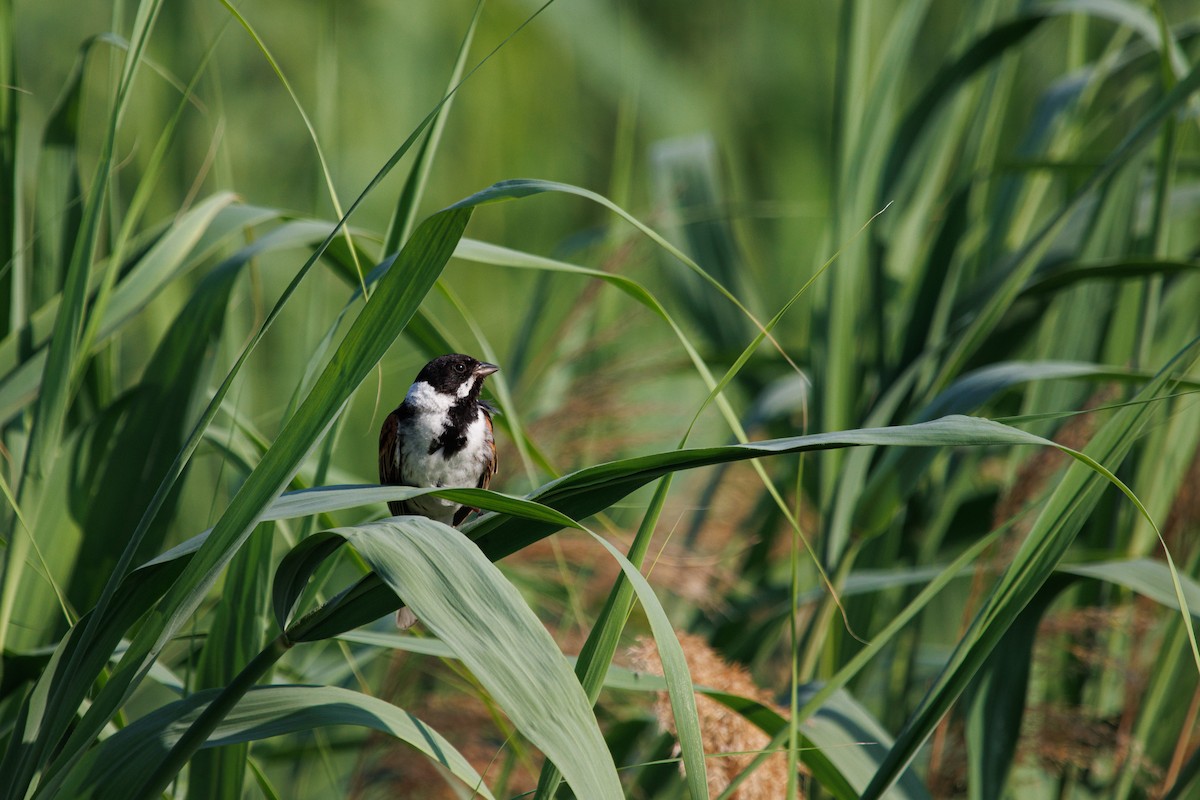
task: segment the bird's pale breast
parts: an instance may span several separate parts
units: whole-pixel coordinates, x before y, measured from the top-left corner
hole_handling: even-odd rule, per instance
[[[490,456],[489,428],[482,410],[477,410],[475,418],[468,423],[463,431],[448,432],[449,408],[455,399],[427,389],[414,388],[404,402],[415,406],[416,412],[401,421],[397,445],[403,451],[398,454],[402,468],[402,481],[405,485],[448,487],[477,487]],[[426,496],[413,499],[408,502],[418,513],[449,524],[461,504],[438,498]],[[438,443],[459,432],[465,435],[465,445],[449,454]]]

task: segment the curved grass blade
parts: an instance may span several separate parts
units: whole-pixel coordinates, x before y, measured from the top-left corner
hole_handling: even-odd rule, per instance
[[[617,561],[644,609],[659,647],[683,752],[688,782],[694,798],[707,797],[704,758],[689,669],[670,622],[648,583],[635,566],[608,542],[587,530]],[[330,534],[322,533],[304,540],[291,551],[277,570],[274,589],[277,618],[283,626],[289,621],[290,613],[304,586],[320,564],[341,545],[342,540],[337,531],[355,529],[339,529]],[[321,638],[310,630],[314,618],[319,618],[321,613],[320,609],[288,627],[288,635],[296,640],[306,641]],[[425,615],[418,606],[413,606],[415,613],[424,621]],[[556,772],[547,780],[556,785],[559,776]],[[584,695],[590,709],[595,697]],[[392,590],[401,591],[394,582],[389,584]],[[579,528],[578,524],[568,520],[569,526]],[[419,519],[404,517],[392,521]]]
[[[1123,259],[1100,263],[1066,263],[1057,267],[1043,276],[1032,280],[1021,292],[1021,296],[1037,297],[1049,295],[1084,282],[1099,281],[1140,280],[1148,277],[1181,275],[1196,272],[1200,267],[1194,261],[1146,258],[1142,259]]]
[[[674,629],[648,583],[637,567],[609,542],[591,531],[585,531],[594,539],[617,561],[628,584],[636,594],[650,623],[661,661],[684,764],[688,788],[694,800],[707,800],[709,795],[702,740],[689,667]],[[618,593],[614,591],[606,608],[610,605],[627,613],[628,605],[621,603]],[[597,647],[595,652],[608,655],[599,662],[605,673],[612,653]],[[547,789],[557,788],[557,779],[553,776],[547,776]],[[619,636],[620,626],[613,625],[612,636]],[[584,661],[587,648],[580,655],[580,662]],[[656,519],[658,508],[649,516]],[[665,496],[666,480],[661,494]],[[589,697],[589,705],[595,700]],[[539,789],[543,782],[539,778]]]
[[[1004,634],[1054,570],[1107,485],[1112,482],[1133,499],[1140,512],[1145,513],[1141,504],[1108,470],[1095,468],[1099,462],[1115,467],[1121,463],[1153,413],[1154,405],[1141,404],[1118,409],[1082,453],[1056,446],[1076,459],[1064,474],[1011,563],[951,655],[949,661],[897,738],[894,746],[863,796],[867,800],[882,797],[987,659]],[[1183,349],[1138,396],[1157,397],[1168,389],[1172,372],[1196,349],[1199,339]],[[1175,589],[1182,608],[1188,607],[1177,580]],[[1200,669],[1200,654],[1192,637],[1193,655]]]
[[[1018,385],[1034,382],[1057,380],[1100,380],[1145,381],[1153,376],[1098,364],[1067,361],[1011,361],[992,364],[963,374],[912,415],[916,422],[954,413],[971,413],[1001,392]],[[889,520],[884,508],[894,508],[896,503],[912,491],[932,458],[929,452],[895,449],[884,455],[865,484],[857,490],[854,526],[862,536],[869,537],[883,533]],[[848,528],[837,529],[837,535],[849,536]]]
[[[213,732],[204,747],[214,747],[247,742],[334,725],[349,725],[372,729],[400,739],[439,764],[483,798],[493,797],[467,760],[443,736],[410,713],[377,698],[334,686],[264,686],[253,688]],[[46,788],[59,797],[106,799],[129,798],[129,776],[149,774],[218,692],[206,690],[156,710],[111,736],[90,752],[72,770]]]
[[[111,678],[70,738],[58,763],[67,763],[77,757],[138,682],[165,642],[190,615],[250,530],[263,506],[280,493],[302,459],[353,390],[395,338],[445,264],[470,215],[469,209],[455,209],[439,214],[423,223],[377,290],[386,302],[368,305],[358,317],[311,393],[239,492],[198,554],[189,562],[184,575],[168,595],[165,604],[153,611]],[[106,602],[139,540],[215,412],[238,371],[303,275],[322,253],[321,247],[310,258],[227,377],[172,468],[130,542],[84,636],[84,650],[104,617]],[[32,769],[37,760],[35,750],[54,745],[81,698],[71,692],[55,698],[54,725],[37,736],[37,742],[20,746],[22,769]],[[326,237],[325,247],[336,233],[336,228]],[[75,689],[87,682],[74,681]]]
[[[1059,565],[1058,571],[1069,575],[1099,580],[1122,586],[1159,604],[1178,611],[1184,611],[1174,587],[1173,573],[1166,563],[1147,558],[1125,560]],[[1200,583],[1186,574],[1177,574],[1181,592],[1185,598],[1188,612],[1193,619],[1200,623]]]
[[[340,541],[349,542],[393,591],[402,596],[423,623],[455,652],[525,736],[561,769],[568,783],[583,797],[623,797],[611,757],[598,728],[590,703],[552,638],[514,588],[468,539],[452,528],[422,517],[406,516],[350,528],[340,528],[311,537],[322,550]]]
[[[512,179],[499,182],[462,201],[458,205],[475,205],[527,197],[548,192],[565,193],[585,198],[607,209],[620,217],[668,253],[729,301],[760,331],[766,332],[766,328],[748,308],[722,284],[688,256],[634,216],[607,198],[590,190],[564,183],[532,179]],[[772,335],[767,332],[766,337],[788,364],[799,373],[798,368]]]
[[[877,445],[939,447],[1006,445],[1058,446],[1046,439],[984,419],[953,415],[939,420],[911,425],[816,434],[742,444],[664,452],[589,467],[546,484],[526,497],[579,521],[601,511],[647,483],[675,471],[749,459],[838,448]],[[380,583],[377,576],[367,576],[308,619],[307,632],[316,639],[331,637],[376,619],[396,609],[398,603],[390,591]],[[490,513],[463,526],[462,531],[476,542],[489,559],[497,561],[559,530],[554,524],[510,519]]]

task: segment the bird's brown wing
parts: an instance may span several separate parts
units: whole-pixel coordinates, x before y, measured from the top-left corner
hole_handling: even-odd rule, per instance
[[[491,415],[491,408],[481,402],[481,407],[484,411],[484,418],[487,430],[485,439],[489,447],[489,457],[480,476],[477,487],[487,489],[497,472],[498,461],[494,437],[494,430]],[[452,525],[456,527],[462,523],[472,511],[478,511],[479,509],[466,506],[461,506],[455,514]]]
[[[382,485],[402,485],[402,473],[401,452],[398,447],[399,425],[399,409],[391,412],[384,422],[380,432],[379,445],[379,480]],[[388,501],[389,512],[393,515],[399,515],[407,513],[404,501]]]

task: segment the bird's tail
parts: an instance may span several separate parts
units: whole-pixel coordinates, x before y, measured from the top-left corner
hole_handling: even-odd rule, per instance
[[[399,609],[396,613],[395,619],[397,628],[402,631],[406,631],[418,622],[418,620],[414,613],[407,606]]]

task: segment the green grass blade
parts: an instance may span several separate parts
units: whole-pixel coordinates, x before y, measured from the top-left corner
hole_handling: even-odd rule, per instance
[[[1149,277],[1182,275],[1196,272],[1200,267],[1193,261],[1164,258],[1127,258],[1096,263],[1068,262],[1057,266],[1044,275],[1033,280],[1022,290],[1022,296],[1033,297],[1052,294],[1085,282],[1139,280]]]
[[[439,764],[482,797],[493,797],[469,762],[442,735],[411,714],[377,698],[335,686],[267,686],[251,689],[229,716],[214,730],[205,747],[221,747],[334,725],[362,726],[397,738]],[[60,797],[91,798],[128,798],[130,776],[149,774],[216,694],[216,690],[207,690],[153,711],[103,742],[76,765],[72,771],[47,788]]]
[[[948,384],[954,375],[959,375],[969,359],[992,333],[1000,320],[1009,309],[1037,265],[1036,256],[1043,251],[1052,234],[1060,229],[1071,211],[1119,169],[1128,164],[1153,140],[1159,127],[1200,89],[1200,66],[1196,66],[1167,93],[1142,117],[1134,128],[1028,241],[1009,259],[1004,281],[993,293],[986,305],[981,308],[945,356],[933,385],[936,390]]]
[[[159,8],[157,2],[141,2],[139,6],[132,39],[134,45],[127,55],[113,110],[110,115],[92,185],[82,213],[78,233],[64,283],[64,299],[57,317],[42,379],[42,391],[35,406],[25,460],[17,490],[17,500],[31,526],[36,530],[41,488],[59,455],[73,385],[78,380],[80,339],[86,319],[86,292],[98,242],[103,201],[108,186],[119,119],[125,108],[140,56],[144,49]],[[0,577],[0,651],[4,647],[25,561],[30,548],[29,539],[16,535],[5,552],[4,570]],[[7,528],[15,533],[21,529],[14,524]]]
[[[353,391],[394,340],[441,271],[470,216],[470,209],[453,209],[430,218],[420,227],[376,290],[378,300],[368,303],[353,325],[308,397],[290,420],[218,522],[213,531],[161,604],[151,612],[127,653],[71,739],[78,748],[122,702],[143,675],[168,639],[191,615],[250,532],[262,508],[279,495],[311,447],[322,434]]]
[[[1183,611],[1174,584],[1172,571],[1166,563],[1146,558],[1059,565],[1058,571],[1070,575],[1104,581],[1127,588],[1164,606],[1179,611]],[[1200,622],[1200,583],[1186,574],[1178,574],[1180,590],[1185,598],[1189,614],[1194,619]]]
[[[192,297],[163,338],[142,375],[138,391],[99,420],[89,439],[94,439],[94,456],[83,450],[76,456],[81,463],[72,496],[79,507],[77,516],[84,530],[132,530],[191,427],[189,415],[206,386],[211,367],[211,354],[221,334],[230,294],[240,273],[240,264],[229,264],[212,272],[197,286]],[[126,544],[120,537],[86,536],[77,557],[92,568],[74,571],[69,593],[77,608],[92,608]],[[137,560],[144,560],[161,550],[178,496],[170,497],[160,521],[145,538]]]
[[[942,67],[899,124],[893,138],[893,144],[884,166],[878,194],[878,205],[893,199],[908,155],[914,151],[916,141],[923,135],[926,128],[936,117],[936,112],[965,82],[1013,48],[1019,45],[1049,17],[1046,13],[1034,12],[997,26],[979,39],[952,62]]]
[[[477,0],[476,6],[459,48],[449,82],[444,91],[444,95],[447,99],[439,108],[426,136],[420,145],[384,237],[382,253],[387,254],[397,251],[410,235],[412,230],[445,126],[456,95],[455,89],[462,82],[469,52],[484,6],[484,0]]]
[[[396,593],[400,594],[427,627],[452,648],[520,730],[560,768],[569,784],[582,796],[623,798],[611,757],[597,727],[591,705],[570,668],[545,629],[512,586],[469,540],[449,527],[420,517],[402,517],[352,528],[336,529],[330,533],[345,538]]]
[[[858,446],[904,446],[937,447],[1001,445],[1053,445],[1046,439],[984,419],[956,416],[914,425],[824,433],[744,444],[670,451],[592,466],[552,481],[526,497],[575,519],[582,519],[599,512],[653,480],[675,471],[743,460]],[[376,619],[398,607],[394,595],[373,576],[368,576],[308,619],[308,635],[318,639],[333,636]],[[489,514],[463,526],[463,532],[473,539],[488,558],[497,561],[561,529],[558,525]]]
[[[609,671],[633,603],[635,588],[623,573],[609,592],[605,603],[580,651],[575,667],[575,672],[590,702],[595,703]],[[628,553],[628,562],[640,569],[671,485],[671,476],[666,476],[659,483],[648,505]],[[534,800],[555,797],[562,777],[553,763],[545,763],[540,771]]]
[[[230,205],[235,197],[230,193],[218,193],[183,215],[143,254],[124,265],[128,269],[115,289],[101,317],[93,346],[106,342],[177,277],[206,258],[219,241],[240,231],[240,223],[263,218],[263,211],[242,209]],[[56,319],[60,304],[61,294],[54,297],[35,312],[28,329],[5,338],[0,345],[0,420],[8,420],[20,413],[26,404],[36,399],[41,389],[50,333],[49,326]],[[23,337],[29,335],[33,350],[32,354],[23,353]]]
[[[153,613],[110,680],[75,731],[61,758],[69,761],[77,756],[144,675],[168,637],[186,620],[250,530],[261,507],[279,493],[299,463],[339,409],[361,379],[398,334],[449,257],[471,211],[455,208],[425,222],[380,286],[386,304],[368,305],[356,320],[314,389],[222,517],[221,536],[211,537],[205,558],[189,561],[189,572],[174,588],[165,605]],[[145,531],[214,414],[235,375],[299,280],[320,255],[321,247],[310,258],[227,377],[176,461],[130,542],[97,608],[97,615],[82,634],[84,651],[104,621],[107,601]],[[49,746],[65,731],[66,713],[72,713],[78,702],[69,695],[58,699],[54,725],[40,733],[34,750]],[[367,190],[374,186],[399,157],[398,152]],[[36,754],[24,763],[32,769]],[[336,229],[326,237],[325,246],[336,234]],[[67,663],[64,668],[72,672],[76,664]],[[22,748],[27,758],[34,751]],[[76,690],[87,685],[76,681]]]
[[[1051,574],[1110,480],[1111,473],[1095,471],[1097,461],[1114,467],[1122,461],[1150,418],[1153,406],[1139,405],[1118,409],[1082,453],[1091,463],[1082,460],[1070,466],[1035,522],[1034,527],[955,650],[945,668],[896,739],[895,745],[865,793],[863,798],[881,798],[900,771],[906,767],[937,724],[984,663],[1006,631]],[[1141,396],[1154,397],[1168,388],[1171,370],[1198,344],[1194,342],[1142,390]]]
[[[226,578],[224,590],[200,654],[194,685],[196,689],[220,688],[235,679],[242,667],[261,649],[267,630],[267,602],[273,540],[273,525],[260,525],[231,562]],[[242,796],[249,749],[248,744],[240,743],[215,749],[201,750],[191,760],[186,800],[218,800]]]

